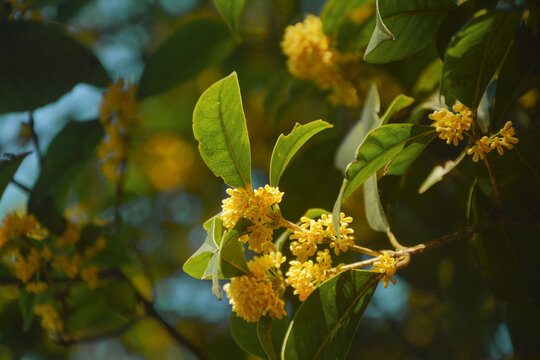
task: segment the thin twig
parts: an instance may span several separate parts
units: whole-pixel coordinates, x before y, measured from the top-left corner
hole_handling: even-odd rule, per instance
[[[39,144],[39,140],[36,131],[35,133],[34,122],[33,111],[31,111],[29,115],[29,125],[31,132],[32,141],[36,151],[37,157],[38,155],[38,160],[40,168],[41,169],[43,168],[43,164],[44,160]]]

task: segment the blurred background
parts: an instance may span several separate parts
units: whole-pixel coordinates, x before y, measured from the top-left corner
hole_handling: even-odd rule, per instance
[[[304,20],[306,14],[320,14],[326,0],[247,0],[239,21],[240,41],[225,31],[208,50],[205,46],[217,36],[205,27],[195,27],[185,34],[186,25],[204,18],[223,23],[210,0],[35,0],[30,9],[40,13],[46,24],[59,24],[69,36],[93,51],[113,81],[121,77],[134,84],[146,81],[148,95],[139,99],[140,134],[131,145],[121,216],[147,272],[157,312],[212,359],[254,359],[235,344],[228,329],[231,309],[226,298],[220,301],[212,295],[210,282],[191,278],[181,270],[182,265],[205,240],[204,221],[218,212],[227,187],[204,165],[192,134],[191,119],[196,100],[211,84],[234,71],[238,73],[252,150],[254,188],[266,184],[271,153],[278,134],[289,132],[295,124],[322,119],[335,126],[312,139],[293,160],[282,179],[281,190],[286,193],[280,207],[285,217],[295,222],[309,207],[331,209],[343,178],[334,165],[334,152],[347,132],[358,119],[362,108],[334,107],[314,84],[290,76],[279,46],[286,26]],[[397,273],[397,285],[378,289],[359,327],[348,359],[511,359],[514,354],[504,306],[488,289],[469,243],[464,240],[413,258],[411,265]],[[417,189],[435,165],[458,156],[462,149],[448,146],[436,139],[414,164],[414,170],[402,177],[384,177],[380,187],[394,233],[405,245],[414,245],[466,227],[465,207],[473,166],[470,161],[459,166],[458,170],[420,196]],[[66,347],[55,345],[37,321],[25,332],[14,288],[0,285],[0,359],[194,359],[191,351],[179,344],[152,317],[142,317],[122,333]],[[413,114],[427,124],[426,109],[436,103],[441,61],[434,43],[409,59],[386,65],[359,64],[366,91],[372,82],[377,85],[383,111],[398,93],[415,97],[414,107],[397,115],[396,122]],[[104,88],[81,83],[57,100],[34,111],[33,116],[41,150],[45,154],[51,141],[67,123],[97,119]],[[93,216],[111,219],[114,187],[99,176],[96,159],[87,163],[70,188],[65,208],[79,206]],[[26,127],[28,111],[0,114],[0,153],[17,153],[34,150]],[[344,211],[353,217],[357,244],[378,249],[391,247],[384,235],[373,232],[366,223],[361,190],[345,204]],[[141,81],[148,57],[181,30],[184,40],[189,39],[184,48],[177,47],[176,61],[164,67],[161,76]],[[0,202],[0,216],[25,208],[28,194],[10,183]],[[40,174],[35,151],[25,158],[14,179],[31,188]],[[530,119],[538,118],[538,92],[535,88],[516,104],[515,116]],[[168,68],[194,68],[181,82],[167,84]],[[369,4],[366,26],[373,27],[373,4]],[[342,261],[357,261],[356,255],[345,255]],[[204,69],[192,65],[198,62],[204,63]]]

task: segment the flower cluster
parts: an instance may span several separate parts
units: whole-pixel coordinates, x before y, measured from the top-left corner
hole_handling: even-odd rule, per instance
[[[272,240],[273,231],[276,226],[273,215],[279,215],[279,207],[277,206],[281,201],[283,194],[279,189],[267,185],[252,191],[243,188],[235,189],[227,189],[227,193],[231,196],[223,200],[221,217],[226,228],[232,229],[241,218],[245,218],[252,222],[253,226],[247,227],[250,234],[242,237],[241,240],[249,243],[249,249],[259,253],[267,253],[276,250]]]
[[[315,264],[312,260],[303,261],[303,262],[296,260],[289,263],[291,265],[288,272],[286,273],[287,279],[291,286],[295,289],[293,293],[299,295],[300,301],[304,301],[316,288],[331,276],[332,261],[328,248],[323,251],[318,251]]]
[[[41,317],[42,319],[41,323],[43,328],[55,334],[61,334],[64,329],[64,324],[61,319],[60,315],[53,303],[49,302],[44,304],[36,305],[34,310],[35,314]]]
[[[473,161],[476,162],[480,159],[484,159],[486,154],[492,150],[496,148],[499,155],[503,155],[504,151],[503,147],[509,149],[513,149],[513,145],[518,143],[519,139],[515,137],[515,130],[511,121],[508,121],[498,133],[490,136],[491,137],[484,136],[475,142],[475,143],[467,152],[468,154],[473,156]]]
[[[240,317],[250,322],[258,321],[261,316],[267,315],[271,317],[280,319],[286,314],[285,307],[285,303],[282,297],[284,291],[283,278],[280,268],[281,264],[286,260],[281,253],[277,252],[256,257],[247,264],[253,276],[247,275],[233,278],[230,283],[225,285],[224,289],[234,312]]]
[[[383,274],[381,281],[384,281],[384,287],[387,288],[389,280],[395,285],[396,280],[391,277],[397,272],[397,267],[398,259],[390,257],[389,253],[386,252],[382,255],[378,257],[377,261],[373,265],[372,271],[374,271]]]
[[[123,79],[119,79],[116,83],[109,85],[107,90],[104,94],[100,110],[100,120],[105,130],[106,134],[103,140],[97,148],[98,157],[102,160],[101,167],[101,171],[105,178],[114,182],[120,182],[124,175],[130,141],[130,137],[140,124],[140,120],[137,115],[137,105],[135,97],[136,87],[132,85],[126,87]]]
[[[11,20],[21,20],[43,22],[43,18],[39,12],[29,9],[28,1],[20,0],[6,0],[6,2],[10,7],[10,11],[8,19]]]
[[[463,134],[471,129],[472,123],[471,110],[462,104],[457,104],[453,106],[454,113],[445,108],[428,115],[430,119],[436,121],[433,125],[439,133],[439,138],[446,140],[447,144],[452,144],[456,146],[458,145],[459,141],[464,139]]]
[[[331,90],[330,101],[336,105],[359,106],[359,97],[356,89],[352,83],[346,79],[340,70],[340,64],[351,60],[344,57],[331,47],[330,39],[323,32],[321,18],[312,15],[308,15],[303,23],[299,23],[287,27],[285,31],[281,46],[283,52],[287,57],[287,66],[290,73],[299,78],[314,81],[321,90]]]

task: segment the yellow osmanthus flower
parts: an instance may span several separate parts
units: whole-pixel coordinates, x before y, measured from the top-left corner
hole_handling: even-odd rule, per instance
[[[332,261],[328,249],[324,249],[326,250],[317,252],[317,263],[315,263],[311,260],[301,262],[299,261],[289,261],[290,267],[286,274],[288,283],[295,289],[293,293],[299,295],[299,300],[303,301],[321,284],[330,277],[330,272]]]
[[[509,120],[499,132],[489,137],[485,136],[475,142],[475,144],[466,152],[470,155],[473,155],[473,161],[476,162],[480,159],[484,159],[486,154],[492,150],[496,148],[499,155],[503,155],[504,151],[503,147],[509,149],[513,149],[514,145],[518,143],[519,139],[515,137],[515,130],[511,121]]]
[[[286,258],[279,252],[274,252],[255,257],[248,263],[248,267],[252,274],[259,280],[266,278],[276,280],[281,277],[281,273],[280,268],[281,264],[285,262]]]
[[[456,146],[458,145],[459,141],[464,139],[463,134],[470,130],[472,125],[472,113],[469,108],[462,104],[457,104],[453,106],[454,113],[445,108],[428,115],[430,119],[436,122],[432,125],[436,127],[436,131],[440,133],[438,137],[446,141],[447,144],[452,144]]]
[[[46,304],[36,305],[34,310],[35,314],[41,317],[42,321],[41,323],[43,328],[52,332],[52,333],[59,334],[63,332],[64,326],[60,316],[58,312],[52,303],[44,303]]]
[[[258,253],[266,253],[271,252],[276,250],[274,243],[272,242],[273,236],[273,230],[270,228],[262,224],[259,224],[251,226],[246,229],[251,232],[249,235],[242,236],[240,240],[245,243],[248,242],[248,248]]]
[[[223,200],[222,203],[222,211],[220,216],[223,221],[224,227],[231,229],[235,226],[239,219],[243,217],[249,207],[252,194],[250,191],[244,188],[232,189],[230,188],[226,190],[230,197]]]
[[[94,289],[98,287],[99,281],[99,269],[98,267],[94,265],[90,265],[90,266],[85,267],[80,271],[80,275],[83,280],[87,283],[89,289]]]
[[[58,255],[54,257],[54,259],[52,263],[52,267],[57,270],[62,271],[71,279],[74,279],[79,273],[80,268],[82,261],[81,257],[79,253],[75,253],[72,257],[65,254]]]
[[[384,286],[386,289],[390,280],[395,286],[396,281],[391,277],[397,272],[397,267],[398,259],[390,257],[389,253],[385,253],[378,257],[378,261],[373,264],[372,272],[373,271],[383,274],[381,281],[384,281]]]
[[[515,130],[511,121],[507,121],[504,126],[499,132],[500,137],[496,137],[498,145],[492,145],[496,142],[492,143],[491,148],[496,148],[501,156],[503,154],[502,145],[508,149],[513,149],[513,144],[517,144],[519,141],[519,139],[515,137]]]
[[[15,240],[22,237],[32,238],[37,240],[41,240],[47,236],[47,232],[38,222],[33,215],[29,214],[24,215],[21,217],[15,213],[9,213],[2,221],[0,232],[0,249],[9,241]]]
[[[126,87],[123,79],[119,79],[117,82],[109,85],[107,90],[104,94],[100,110],[100,120],[105,130],[106,134],[102,142],[98,145],[97,150],[98,157],[102,160],[101,169],[104,176],[110,181],[117,182],[121,180],[125,171],[125,165],[129,148],[130,138],[133,132],[137,130],[140,124],[140,120],[137,115],[136,88],[134,84]]]
[[[35,248],[31,248],[29,253],[26,258],[18,251],[16,252],[15,261],[15,276],[24,283],[26,283],[29,281],[39,268],[41,264],[41,257],[39,253]]]
[[[44,292],[47,288],[48,287],[47,283],[43,282],[30,282],[26,284],[26,290],[30,293],[38,294]]]
[[[68,221],[67,225],[62,235],[57,238],[56,245],[61,248],[78,243],[80,240],[82,226],[81,224]]]
[[[287,66],[290,73],[299,78],[314,81],[321,90],[331,90],[330,101],[336,105],[359,106],[359,100],[357,91],[353,84],[344,77],[339,69],[340,55],[336,50],[332,48],[329,37],[323,33],[322,22],[320,18],[309,14],[303,22],[288,26],[285,30],[284,36],[281,45],[282,51],[287,57]]]

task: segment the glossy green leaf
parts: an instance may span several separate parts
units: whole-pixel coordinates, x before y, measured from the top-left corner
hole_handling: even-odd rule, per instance
[[[64,230],[65,224],[62,213],[67,194],[74,177],[78,175],[95,153],[95,148],[103,136],[103,129],[98,120],[80,122],[70,122],[58,133],[52,141],[45,155],[43,167],[28,200],[28,210],[35,215],[38,220],[52,232],[59,234]]]
[[[402,110],[408,107],[414,103],[414,98],[401,94],[394,98],[392,102],[388,107],[384,114],[381,117],[380,125],[384,125],[388,123],[391,118],[397,113]]]
[[[449,12],[456,7],[455,2],[451,0],[419,0],[409,1],[390,0],[377,2],[377,25],[364,56],[365,61],[373,63],[387,63],[408,57],[418,52],[435,40],[439,27]]]
[[[357,327],[366,308],[374,292],[380,276],[373,272],[361,270],[351,270],[339,274],[326,281],[311,294],[302,304],[297,311],[288,330],[282,349],[281,358],[289,360],[320,359],[345,359],[350,345],[355,335]]]
[[[410,144],[414,144],[419,141],[422,145],[427,140],[426,137],[436,137],[435,129],[430,126],[407,124],[387,124],[371,131],[366,139],[358,150],[357,156],[357,160],[348,167],[346,177],[348,181],[344,187],[344,191],[342,201],[343,202],[370,176],[393,159]]]
[[[329,0],[323,10],[321,16],[321,20],[323,24],[323,29],[324,33],[333,35],[337,33],[339,27],[343,21],[349,14],[352,11],[373,2],[373,0]]]
[[[238,231],[234,229],[226,232],[221,220],[217,215],[205,223],[208,232],[204,243],[186,262],[183,266],[183,271],[191,276],[200,279],[212,279],[213,283],[213,291],[218,295],[222,293],[217,282],[220,278],[221,279],[250,274],[243,252],[244,250],[242,245],[237,238]]]
[[[443,177],[454,169],[464,158],[466,154],[466,149],[454,160],[450,160],[446,161],[443,165],[436,165],[421,185],[417,192],[421,194],[443,179]]]
[[[214,5],[218,11],[224,19],[232,34],[237,37],[238,35],[238,31],[237,27],[239,18],[245,3],[245,0],[213,0]]]
[[[452,39],[446,51],[443,68],[443,78],[441,86],[441,94],[445,96],[447,105],[451,105],[454,98],[472,108],[477,106],[489,82],[502,61],[513,39],[521,18],[521,11],[493,11],[487,12],[483,10],[475,14],[475,15]]]
[[[270,165],[270,186],[278,187],[279,180],[289,162],[299,149],[304,144],[313,136],[323,130],[333,126],[321,120],[317,120],[304,125],[296,123],[290,134],[286,135],[281,134],[278,139],[273,150]]]
[[[539,83],[540,79],[540,45],[540,35],[534,35],[530,27],[527,26],[520,29],[500,69],[497,83],[496,94],[491,116],[494,127],[499,127],[502,123],[502,119],[511,107],[521,96]]]
[[[7,156],[5,160],[0,160],[0,200],[6,188],[13,178],[24,158],[30,154],[30,152],[24,153],[12,156]]]
[[[283,316],[282,319],[272,318],[264,315],[257,323],[257,333],[262,347],[266,354],[268,359],[273,360],[279,360],[280,358],[281,349],[289,324],[288,316]]]
[[[86,83],[98,86],[105,86],[109,80],[107,73],[99,61],[91,51],[65,34],[61,28],[54,25],[45,25],[29,21],[9,21],[0,23],[0,58],[0,113],[32,110],[57,100],[79,83]]]
[[[241,348],[248,353],[263,359],[266,359],[266,354],[259,339],[258,332],[258,322],[248,322],[232,313],[230,324],[231,336],[240,347]]]
[[[407,143],[402,151],[392,160],[388,163],[384,170],[384,175],[403,175],[409,168],[417,158],[432,141],[437,137],[436,133],[429,132],[423,136],[418,137],[414,141]]]
[[[148,58],[139,84],[138,97],[142,98],[171,89],[194,77],[206,68],[224,59],[232,50],[234,46],[234,41],[224,23],[210,19],[197,19],[185,23],[154,52]],[[194,34],[197,34],[197,41],[193,40]]]
[[[193,129],[194,135],[199,144],[199,150],[204,161],[216,176],[221,177],[229,185],[234,188],[244,188],[251,189],[251,159],[250,146],[246,122],[243,110],[239,84],[236,73],[234,73],[215,83],[203,93],[196,104],[193,116]]]
[[[376,86],[372,84],[365,100],[361,115],[359,120],[349,132],[340,145],[335,155],[335,164],[338,169],[345,173],[348,165],[356,159],[356,153],[359,147],[362,143],[369,132],[380,125],[380,120],[378,115],[380,108],[380,101]]]

